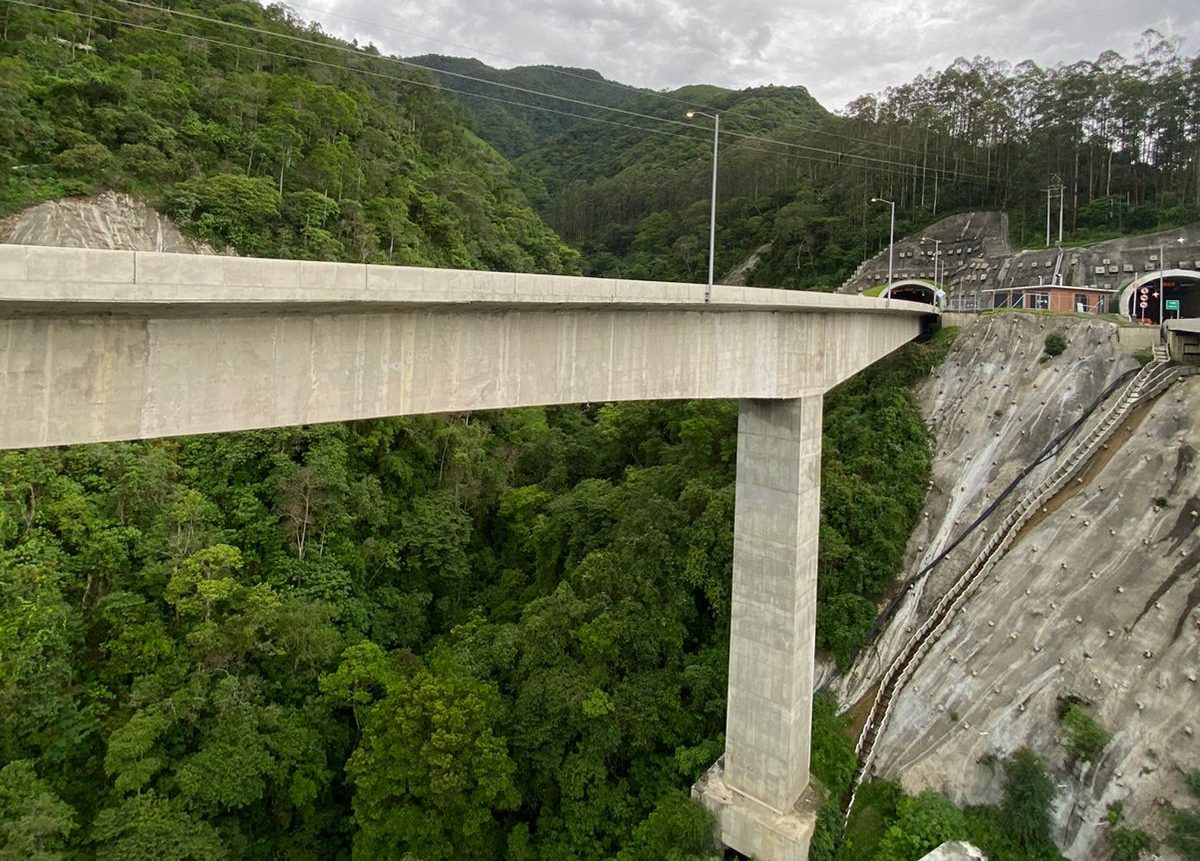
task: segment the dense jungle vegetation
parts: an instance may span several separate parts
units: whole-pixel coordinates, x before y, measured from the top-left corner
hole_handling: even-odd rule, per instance
[[[0,454],[0,860],[211,861],[218,859],[694,859],[710,850],[711,823],[685,792],[723,749],[736,405],[720,402],[587,405]],[[544,272],[584,271],[694,281],[705,266],[709,137],[702,127],[673,138],[445,96],[432,76],[333,40],[278,6],[198,0],[151,6],[126,0],[0,2],[0,214],[46,199],[116,187],[146,197],[194,235],[245,254]],[[670,97],[720,110],[729,131],[829,149],[809,157],[737,136],[723,146],[718,259],[722,271],[765,244],[751,283],[804,287],[835,284],[887,235],[884,214],[861,203],[878,192],[899,196],[903,228],[970,205],[1032,206],[1052,153],[1027,129],[980,142],[931,102],[921,116],[898,115],[902,88],[833,118],[800,88],[685,88]],[[948,350],[950,331],[866,372],[826,397],[818,630],[821,651],[843,665],[867,634],[921,503],[929,471],[928,439],[909,390]],[[1109,149],[1084,203],[1113,197],[1118,220],[1150,206],[1160,221],[1186,214],[1196,163],[1187,152],[1155,148],[1146,135],[1127,148]],[[813,857],[833,858],[840,835],[839,802],[854,772],[853,750],[831,702],[815,707],[813,772],[827,796]],[[477,63],[425,57],[423,62],[673,117],[685,106],[606,82],[586,70],[491,70]],[[885,787],[869,809],[897,859],[962,821],[930,797],[908,800]],[[1000,854],[1016,820],[1000,812],[966,812],[970,835],[990,826]],[[1119,64],[1127,75],[1196,74],[1177,54],[1173,65]],[[1006,785],[1039,789],[1040,764],[1014,761]],[[863,161],[883,145],[900,161],[922,156],[922,174]],[[1096,172],[1097,133],[1084,126],[1076,152]],[[1028,845],[1038,847],[1046,796],[1035,791]],[[1048,93],[1067,71],[1045,70]],[[984,155],[984,183],[970,178]]]
[[[252,3],[175,3],[182,14],[217,15],[228,27],[121,2],[58,4],[53,12],[5,1],[0,13],[0,214],[39,200],[115,187],[145,194],[203,240],[248,254],[517,271],[575,272],[579,256],[544,225],[517,184],[515,171],[499,154],[468,131],[425,74],[389,65],[373,76],[369,58],[292,21],[281,6],[264,9]]]
[[[136,861],[339,858],[687,859],[709,851],[712,824],[685,792],[723,750],[736,406],[725,402],[560,407],[0,454],[0,858]],[[519,173],[461,123],[463,116],[433,90],[347,71],[362,62],[279,9],[239,3],[176,5],[253,29],[241,30],[126,4],[49,12],[5,2],[0,10],[0,159],[3,207],[113,187],[148,196],[195,236],[251,254],[551,271],[576,268],[578,258],[530,208]],[[927,438],[907,389],[947,349],[948,340],[908,350],[827,398],[820,645],[844,661],[874,619],[873,604],[896,568],[928,474]],[[816,767],[835,811],[854,756],[829,704],[818,709]],[[297,48],[275,32],[309,40],[302,59],[278,56]]]

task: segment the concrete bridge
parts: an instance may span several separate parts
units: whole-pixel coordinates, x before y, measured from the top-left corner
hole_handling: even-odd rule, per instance
[[[931,313],[929,305],[849,296],[716,286],[709,304],[700,285],[134,252],[0,245],[0,449],[136,439],[402,415],[569,403],[654,399],[735,398],[740,400],[726,753],[695,791],[718,816],[723,842],[762,861],[806,859],[816,811],[808,786],[818,538],[822,398],[829,388],[917,336]]]

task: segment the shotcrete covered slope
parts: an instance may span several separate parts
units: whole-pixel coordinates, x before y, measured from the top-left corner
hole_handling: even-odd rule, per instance
[[[1107,857],[1104,815],[1110,802],[1122,800],[1130,823],[1163,834],[1162,802],[1187,803],[1181,773],[1200,766],[1200,696],[1195,678],[1200,666],[1200,591],[1196,573],[1200,568],[1200,481],[1195,462],[1200,381],[1192,377],[1125,421],[1090,470],[1053,501],[980,585],[947,635],[927,655],[910,683],[897,698],[874,765],[877,776],[899,778],[911,792],[933,787],[963,804],[996,801],[1000,780],[981,758],[1030,744],[1054,767],[1060,785],[1055,836],[1071,858]],[[981,321],[962,334],[946,366],[920,394],[927,417],[940,420],[928,519],[921,523],[909,549],[914,571],[946,535],[957,535],[1007,479],[1034,458],[1063,422],[1132,363],[1118,354],[1111,328],[1099,321],[1007,315]],[[1067,764],[1056,715],[1066,697],[1085,702],[1114,737],[1097,768]],[[1066,355],[1044,363],[1024,357],[1024,343],[1059,329],[1073,342]],[[934,601],[983,537],[982,533],[931,574],[921,605]],[[888,659],[906,632],[903,615],[886,633],[877,663]],[[847,704],[871,682],[862,665],[843,687]],[[997,417],[994,392],[1005,391],[1009,409]],[[1025,488],[1053,468],[1053,459],[1027,480]],[[915,599],[906,612],[917,618]]]
[[[1138,364],[1119,350],[1115,326],[1102,320],[1022,314],[987,315],[958,335],[947,359],[918,392],[919,407],[936,434],[930,490],[923,514],[910,540],[903,577],[920,571],[941,554],[1059,434],[1081,417],[1103,392]],[[1063,454],[1049,459],[1027,477],[1015,495],[1000,506],[982,528],[968,535],[959,547],[913,587],[892,622],[839,685],[839,699],[848,706],[866,696],[898,649],[987,540],[986,528],[1001,522],[1022,491],[1053,472]],[[1044,340],[1051,332],[1060,332],[1070,341],[1066,353],[1045,361]]]
[[[185,237],[170,219],[162,216],[144,202],[123,194],[105,192],[93,198],[72,198],[45,202],[24,210],[0,222],[0,242],[19,244],[123,250],[214,254],[208,245]]]
[[[960,804],[995,800],[999,782],[980,758],[1030,745],[1055,768],[1060,786],[1055,835],[1069,858],[1104,857],[1104,814],[1110,802],[1121,801],[1129,821],[1151,832],[1162,831],[1161,803],[1186,803],[1182,774],[1200,768],[1200,684],[1200,582],[1200,472],[1195,465],[1200,411],[1200,379],[1193,377],[1174,387],[1119,431],[1111,444],[1125,443],[1076,493],[1034,525],[984,581],[947,635],[933,648],[895,704],[892,719],[882,737],[876,766],[879,775],[900,778],[907,789],[938,788]],[[1096,767],[1069,766],[1059,739],[1058,708],[1070,698],[1085,703],[1113,738]]]

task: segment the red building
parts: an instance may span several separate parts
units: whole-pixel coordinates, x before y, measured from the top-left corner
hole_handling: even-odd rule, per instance
[[[992,296],[991,308],[1021,308],[1068,312],[1101,313],[1112,311],[1115,291],[1095,288],[1052,285],[1034,285],[981,291]]]

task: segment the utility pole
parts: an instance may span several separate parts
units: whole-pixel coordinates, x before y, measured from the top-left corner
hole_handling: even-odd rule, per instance
[[[1058,243],[1060,247],[1063,241],[1064,221],[1065,186],[1060,181],[1059,189],[1060,203],[1059,212]]]
[[[1051,246],[1051,225],[1053,192],[1057,191],[1059,195],[1059,215],[1058,242],[1061,246],[1064,231],[1065,185],[1058,175],[1052,175],[1050,182],[1046,190],[1047,194],[1046,215],[1046,248]]]

